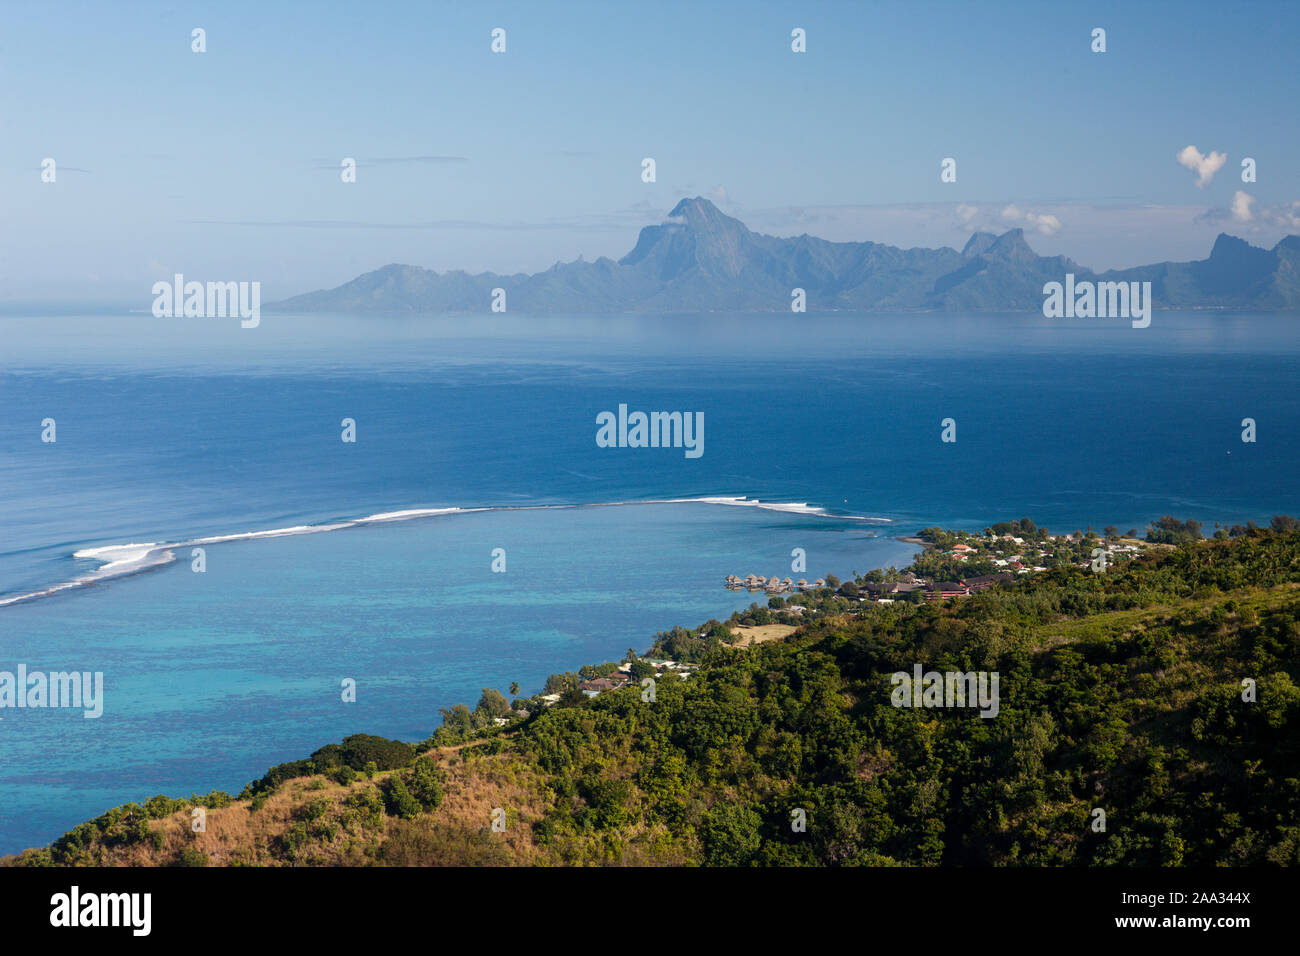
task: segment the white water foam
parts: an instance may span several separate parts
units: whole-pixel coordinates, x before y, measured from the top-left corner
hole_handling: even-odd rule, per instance
[[[745,496],[713,496],[695,498],[673,499],[653,503],[691,503],[695,502],[730,506],[749,507],[786,513],[811,515],[846,520],[857,520],[882,523],[890,523],[891,519],[881,517],[831,514],[827,509],[802,503],[767,502]]]
[[[0,608],[49,596],[66,590],[83,587],[167,565],[175,561],[175,552],[190,548],[247,540],[321,533],[376,524],[448,515],[494,511],[543,510],[563,508],[692,503],[748,507],[787,513],[887,523],[891,519],[848,515],[832,515],[822,508],[802,503],[765,502],[745,496],[712,496],[632,502],[616,502],[600,505],[546,505],[462,508],[455,507],[411,509],[382,513],[327,524],[305,525],[205,537],[170,543],[133,543],[86,548],[74,551],[73,558],[101,561],[99,567],[87,573],[41,590],[0,598]]]

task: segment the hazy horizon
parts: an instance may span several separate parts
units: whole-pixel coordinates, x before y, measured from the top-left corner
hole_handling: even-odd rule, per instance
[[[558,262],[625,255],[641,227],[655,222],[684,196],[703,195],[759,233],[959,250],[972,232],[1023,228],[1035,252],[1069,257],[1095,270],[1204,258],[1219,231],[1267,248],[1300,228],[1300,131],[1276,120],[1296,103],[1300,80],[1286,65],[1300,16],[1294,5],[1261,4],[1256,17],[1230,17],[1216,4],[1093,4],[1085,17],[1069,9],[935,3],[919,18],[914,4],[826,4],[810,10],[760,3],[702,11],[677,2],[646,11],[575,3],[542,10],[508,2],[484,11],[395,3],[376,10],[329,3],[182,9],[152,3],[121,10],[74,2],[57,22],[35,9],[8,9],[2,68],[6,143],[0,211],[10,226],[0,247],[0,301],[145,301],[151,283],[174,274],[261,281],[266,302],[336,285],[391,262],[464,272],[536,273]],[[957,160],[956,182],[940,182],[941,162]],[[1241,160],[1257,163],[1257,181],[1242,182]],[[356,182],[342,182],[341,162],[356,160]],[[1106,30],[1106,52],[1092,52],[1094,28]],[[641,181],[645,157],[656,160],[655,182]],[[490,49],[495,28],[506,30],[504,53]],[[791,50],[795,28],[805,31],[806,53]],[[56,181],[41,181],[46,158],[55,160]],[[192,51],[195,28],[203,28],[205,52]]]

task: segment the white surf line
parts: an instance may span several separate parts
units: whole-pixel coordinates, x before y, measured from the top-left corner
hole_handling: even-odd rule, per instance
[[[85,552],[76,552],[74,556],[107,559],[98,569],[64,582],[37,591],[0,598],[0,608],[53,595],[62,591],[87,586],[101,581],[125,576],[165,565],[174,561],[174,556],[169,545],[145,544],[130,544],[92,549]]]
[[[98,560],[104,562],[95,570],[41,590],[0,598],[0,608],[49,596],[65,590],[83,587],[168,565],[175,560],[175,550],[241,541],[319,533],[369,525],[445,515],[491,510],[487,508],[439,508],[434,509],[414,509],[370,515],[361,518],[325,524],[296,526],[196,538],[179,542],[157,543],[135,543],[94,547],[74,551],[73,558]]]
[[[456,514],[467,514],[496,511],[553,510],[582,508],[687,503],[750,507],[784,513],[889,523],[892,519],[851,515],[832,515],[822,508],[801,503],[779,503],[765,502],[745,496],[706,496],[706,497],[599,503],[427,508],[378,513],[359,518],[324,524],[306,525],[202,537],[179,542],[157,543],[133,543],[86,548],[74,551],[73,558],[102,561],[98,568],[72,579],[35,591],[0,598],[0,608],[50,596],[66,590],[76,589],[165,566],[175,561],[175,552],[182,549],[241,541],[321,533],[371,525]]]
[[[702,503],[740,507],[750,507],[787,513],[847,520],[857,520],[881,523],[892,523],[892,519],[882,517],[833,514],[825,508],[804,503],[791,503],[769,502],[742,496],[707,496],[695,498],[671,499],[646,503]]]

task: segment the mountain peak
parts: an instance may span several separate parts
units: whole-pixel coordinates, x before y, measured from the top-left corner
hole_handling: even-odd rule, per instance
[[[1029,262],[1038,258],[1026,241],[1023,228],[1014,228],[1000,235],[987,232],[975,232],[962,250],[962,255],[968,258],[981,255],[991,255],[1002,259],[1020,262]]]
[[[1221,232],[1217,237],[1211,251],[1211,258],[1227,254],[1239,253],[1252,248],[1248,242],[1240,238]]]
[[[994,233],[986,232],[975,232],[964,246],[961,253],[964,256],[971,256],[978,255],[984,252],[996,241],[997,237]]]
[[[1271,271],[1277,261],[1278,253],[1277,248],[1269,250],[1253,246],[1246,240],[1220,232],[1214,243],[1206,267],[1219,272],[1235,274],[1239,280],[1251,274],[1258,276]]]
[[[717,208],[711,201],[700,196],[692,197],[686,197],[680,200],[669,214],[669,218],[685,216],[692,213],[702,214],[706,215],[710,212],[718,212]]]
[[[710,200],[699,196],[692,198],[684,198],[678,202],[667,216],[665,221],[670,224],[687,225],[696,230],[713,230],[729,228],[748,231],[742,222],[726,215]]]
[[[660,225],[646,227],[641,230],[636,247],[619,262],[623,265],[635,265],[648,261],[655,262],[654,268],[661,279],[667,279],[697,268],[710,275],[736,277],[740,273],[745,257],[743,251],[750,237],[749,231],[742,222],[724,214],[710,201],[701,196],[680,200]]]
[[[1018,265],[1028,265],[1036,262],[1039,258],[1026,241],[1023,228],[1014,228],[984,244],[979,253],[986,258],[991,257]]]

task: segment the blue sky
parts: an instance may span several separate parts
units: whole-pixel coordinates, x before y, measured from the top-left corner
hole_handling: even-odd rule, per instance
[[[973,229],[1023,226],[1034,248],[1099,268],[1205,255],[1219,230],[1268,245],[1300,228],[1299,3],[1155,3],[680,3],[227,3],[164,3],[7,5],[0,14],[0,299],[128,298],[176,270],[198,279],[260,279],[267,300],[329,285],[395,260],[445,270],[537,271],[559,260],[626,253],[641,226],[655,222],[683,195],[708,195],[759,232],[960,248]],[[1204,187],[1174,157],[1188,145],[1228,157]],[[339,181],[343,156],[360,163],[355,185]],[[940,160],[957,158],[958,182],[940,183]],[[507,53],[489,52],[492,28],[507,30]],[[1107,29],[1107,53],[1090,52],[1092,28]],[[657,183],[641,183],[640,160],[656,158]],[[1257,160],[1258,182],[1241,183],[1240,160]],[[190,52],[192,28],[207,30],[207,53]],[[807,30],[807,53],[789,50],[793,27]],[[59,164],[54,185],[39,179],[45,156]]]

